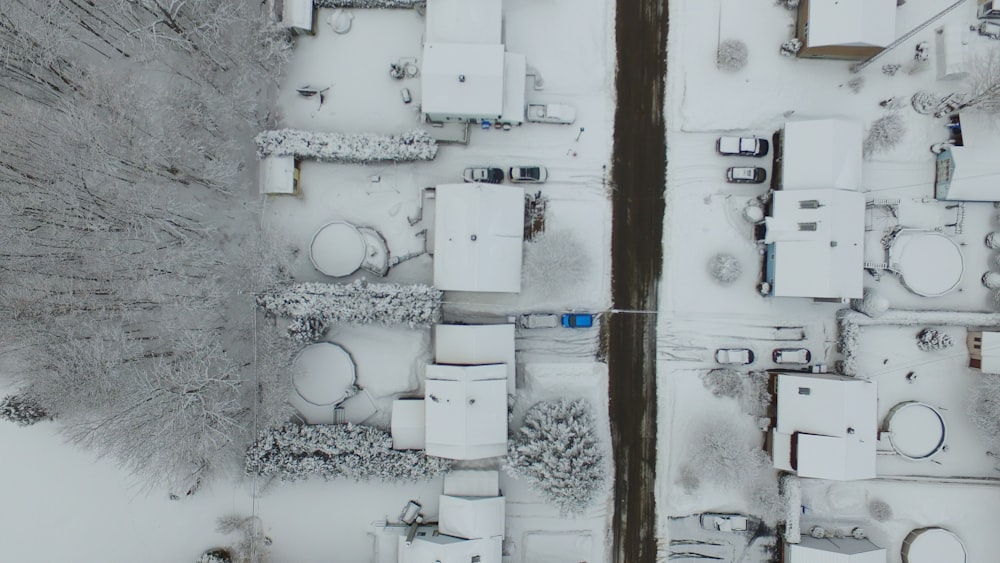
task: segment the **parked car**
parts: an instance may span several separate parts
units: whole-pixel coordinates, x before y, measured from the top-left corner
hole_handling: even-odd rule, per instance
[[[745,137],[723,136],[718,139],[717,144],[717,151],[723,155],[731,155],[761,157],[765,156],[768,152],[769,148],[769,144],[767,140],[754,137]]]
[[[491,167],[474,167],[463,170],[463,180],[466,182],[487,183],[500,184],[505,179],[504,172],[501,168]]]
[[[562,315],[561,320],[562,326],[568,328],[588,328],[593,326],[593,315],[584,313],[567,313]]]
[[[710,530],[728,532],[744,532],[749,531],[750,525],[750,518],[744,515],[738,514],[705,513],[700,515],[699,520],[702,528]]]
[[[810,351],[804,348],[783,348],[779,349],[775,349],[772,354],[773,362],[778,363],[808,364],[811,360],[811,355]]]
[[[746,365],[754,362],[755,358],[753,351],[745,348],[732,348],[730,349],[718,349],[715,354],[716,361],[721,364],[733,364]]]
[[[510,181],[518,183],[544,183],[547,179],[547,170],[541,166],[514,166],[509,169]]]
[[[731,167],[727,169],[727,180],[732,183],[747,183],[756,184],[763,183],[766,179],[766,169],[759,167]]]
[[[563,124],[570,124],[574,123],[576,115],[576,111],[574,107],[563,104],[550,103],[548,104],[528,104],[526,114],[526,120],[530,122],[537,122]]]
[[[560,316],[556,314],[538,313],[521,315],[519,319],[519,325],[523,328],[529,329],[536,328],[552,328],[557,327],[561,324],[561,320]]]

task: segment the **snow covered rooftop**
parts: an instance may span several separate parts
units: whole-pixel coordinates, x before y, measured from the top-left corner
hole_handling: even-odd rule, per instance
[[[767,275],[774,296],[785,296],[823,298],[860,298],[862,294],[866,198],[861,193],[836,189],[788,190],[775,191],[772,200],[772,216],[766,218],[766,234],[765,241],[768,245]]]
[[[505,498],[501,496],[489,497],[465,497],[442,495],[439,498],[439,531],[443,534],[466,539],[474,539],[487,538],[498,536],[503,538],[505,527]]]
[[[793,121],[785,124],[782,139],[781,178],[782,190],[832,188],[846,190],[858,190],[861,184],[863,127],[860,121],[840,119],[822,119],[818,120]]]
[[[392,448],[398,450],[421,450],[425,448],[426,425],[425,420],[425,402],[421,399],[399,399],[392,402],[390,429],[393,443]]]
[[[507,392],[513,394],[515,390],[515,367],[514,324],[497,324],[495,325],[436,325],[434,331],[435,364],[466,365],[505,364],[507,372]]]
[[[296,178],[296,172],[294,155],[280,156],[269,155],[260,160],[259,171],[259,190],[261,194],[291,194],[295,192]]]
[[[983,373],[1000,374],[1000,332],[987,331],[983,331],[977,334],[981,339],[979,354],[981,356],[981,360],[979,368]]]
[[[499,119],[503,113],[504,83],[504,45],[495,44],[427,43],[424,47],[421,80],[421,110],[434,121],[445,121],[449,119]]]
[[[423,536],[417,536],[409,546],[406,545],[405,536],[401,534],[398,540],[398,563],[469,563],[474,560],[483,563],[502,563],[502,537],[496,537],[472,540],[465,540],[445,535],[438,535],[430,534]]]
[[[877,388],[874,382],[836,375],[779,373],[777,377],[777,412],[776,439],[797,434],[797,471],[799,476],[839,480],[875,478],[877,429]]]
[[[434,241],[434,286],[439,289],[454,291],[503,292],[518,293],[521,288],[521,276],[524,218],[524,189],[519,187],[482,184],[448,184],[436,186]]]
[[[800,544],[791,544],[787,546],[786,559],[789,563],[886,563],[887,559],[886,549],[879,547],[867,539],[841,538],[827,538],[819,539],[808,536],[802,536]]]
[[[312,32],[314,24],[313,20],[314,10],[313,0],[282,0],[282,23],[287,27]]]
[[[463,470],[455,469],[445,474],[443,488],[445,495],[469,497],[494,497],[499,495],[499,472],[495,470]]]
[[[808,0],[808,31],[806,47],[837,46],[885,47],[895,39],[896,0]]]
[[[993,120],[979,115],[965,113],[958,116],[961,129],[962,145],[948,146],[938,157],[938,168],[936,182],[936,198],[954,201],[1000,201],[1000,167],[996,159],[996,147],[1000,141],[1000,134]]]
[[[426,22],[425,41],[431,43],[502,44],[502,0],[428,0],[425,18]]]
[[[478,459],[505,455],[507,446],[507,410],[506,367],[502,364],[474,366],[432,365],[427,366],[425,388],[426,454],[457,460]]]

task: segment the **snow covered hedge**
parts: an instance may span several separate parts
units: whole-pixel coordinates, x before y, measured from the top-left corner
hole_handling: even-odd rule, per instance
[[[605,481],[605,464],[604,455],[594,431],[594,419],[585,400],[560,400],[538,402],[528,410],[523,426],[518,430],[510,443],[505,465],[510,474],[516,478],[523,478],[546,499],[557,506],[565,514],[578,513],[587,507],[597,493],[603,489]]]
[[[392,450],[392,437],[388,432],[371,426],[355,425],[301,425],[292,423],[263,431],[254,444],[247,449],[245,460],[246,474],[278,477],[285,481],[294,481],[317,475],[327,480],[341,477],[361,481],[407,481],[412,482],[429,480],[449,470],[449,460],[426,456],[423,452]]]
[[[431,160],[435,158],[437,151],[436,141],[424,130],[411,130],[397,135],[324,133],[287,129],[260,132],[255,138],[258,159],[269,155],[284,156],[290,155],[330,162],[363,163],[377,161],[392,161],[399,162],[408,161]]]
[[[426,0],[314,0],[314,5],[318,8],[413,8],[426,4]]]
[[[362,279],[348,284],[302,283],[257,295],[256,304],[270,316],[291,317],[292,321],[288,328],[289,335],[298,340],[306,341],[319,339],[332,324],[368,324],[407,325],[411,327],[429,326],[439,321],[443,291],[421,284],[404,285],[381,283],[367,283]]]

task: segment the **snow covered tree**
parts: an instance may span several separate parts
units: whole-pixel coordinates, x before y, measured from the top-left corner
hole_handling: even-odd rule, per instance
[[[986,288],[994,290],[1000,289],[1000,272],[988,271],[983,274],[981,278],[981,282]]]
[[[425,130],[412,130],[396,135],[329,133],[314,132],[286,129],[261,132],[255,139],[259,159],[269,155],[292,155],[302,158],[309,158],[329,162],[362,163],[380,161],[392,161],[397,162],[410,161],[431,160],[436,156],[437,148],[436,142]]]
[[[702,375],[702,381],[705,387],[711,391],[714,396],[736,398],[744,393],[744,377],[739,371],[732,369],[713,369]]]
[[[866,287],[863,291],[863,297],[860,299],[851,299],[850,304],[852,309],[873,318],[877,318],[886,312],[889,308],[889,301],[875,289]]]
[[[268,563],[271,559],[271,539],[264,534],[261,519],[257,516],[242,516],[235,514],[219,517],[216,530],[225,534],[237,534],[238,540],[235,545],[224,551],[231,557],[227,561],[234,563]]]
[[[985,236],[984,242],[987,247],[991,249],[1000,249],[1000,232],[990,232]]]
[[[967,74],[964,80],[967,96],[963,103],[956,109],[975,109],[988,114],[1000,114],[1000,47],[991,47],[988,49],[980,50],[966,61]]]
[[[940,351],[951,347],[955,344],[953,340],[949,335],[944,334],[933,328],[927,328],[920,331],[917,336],[917,347],[924,351]]]
[[[740,490],[749,495],[756,482],[764,477],[771,468],[770,460],[765,452],[750,442],[748,433],[724,420],[710,419],[697,426],[691,435],[691,444],[684,464],[690,483],[696,489],[706,483],[720,486],[728,490]]]
[[[546,232],[533,241],[524,243],[522,275],[522,286],[529,291],[537,291],[545,296],[556,296],[577,288],[588,276],[592,262],[586,248],[575,234],[567,230]]]
[[[1000,458],[1000,375],[983,373],[977,379],[978,383],[971,391],[969,399],[969,408],[968,413],[971,419],[978,429],[987,452],[995,458]]]
[[[878,522],[885,522],[892,519],[893,513],[891,507],[887,502],[877,499],[873,499],[868,504],[868,510],[871,517]]]
[[[746,66],[748,59],[748,49],[746,44],[742,40],[728,39],[721,42],[718,48],[717,57],[717,65],[720,69],[731,72],[735,72],[742,69]]]
[[[421,284],[402,285],[398,284],[367,283],[363,279],[347,284],[301,283],[259,294],[256,299],[257,304],[269,316],[291,317],[292,321],[288,329],[289,335],[298,340],[306,341],[319,339],[332,324],[347,324],[360,325],[373,323],[414,327],[430,326],[439,320],[443,291]]]
[[[197,563],[233,563],[234,561],[232,553],[228,548],[213,548],[203,553]]]
[[[431,479],[447,471],[451,467],[448,460],[429,456],[417,451],[400,451],[392,449],[392,439],[390,433],[374,427],[359,425],[311,425],[288,424],[261,432],[255,443],[247,449],[245,459],[246,474],[280,478],[285,481],[294,481],[314,476],[326,479],[345,478],[361,481],[423,481]]]
[[[915,92],[911,98],[911,104],[916,112],[925,115],[933,114],[937,108],[941,105],[942,97],[925,90]]]
[[[875,153],[891,149],[900,143],[906,131],[905,122],[899,114],[893,112],[884,115],[873,122],[866,135],[863,145],[863,151],[865,158],[869,158]]]
[[[708,263],[708,269],[710,274],[715,280],[724,285],[730,285],[739,278],[742,273],[742,265],[736,257],[730,254],[720,253],[713,256]]]
[[[15,395],[9,395],[0,400],[0,419],[16,423],[20,426],[28,426],[44,420],[49,420],[52,418],[38,402],[38,401],[28,394],[17,394]]]
[[[586,508],[605,484],[605,457],[595,432],[595,421],[585,400],[559,400],[538,402],[527,411],[522,427],[516,431],[510,443],[505,467],[513,477],[523,478],[548,501],[554,504],[565,514],[577,513]]]

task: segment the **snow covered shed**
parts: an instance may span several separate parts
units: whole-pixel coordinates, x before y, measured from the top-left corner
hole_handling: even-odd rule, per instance
[[[503,537],[505,529],[505,498],[501,496],[487,497],[465,497],[445,495],[439,495],[439,529],[440,533],[465,539],[476,539],[496,537]]]
[[[460,461],[502,456],[507,451],[507,400],[506,367],[502,364],[471,366],[453,366],[432,364],[427,366],[425,388],[426,454]]]
[[[515,332],[513,324],[495,324],[491,325],[436,325],[434,329],[435,364],[463,365],[505,364],[507,372],[507,389],[509,394],[515,393],[515,351],[514,338]]]
[[[780,178],[781,190],[830,188],[845,190],[858,190],[861,185],[863,127],[860,121],[831,118],[827,119],[793,121],[787,122],[781,132]]]
[[[425,42],[430,43],[487,44],[502,44],[502,0],[427,0],[425,19]]]
[[[405,535],[400,535],[398,541],[398,550],[397,559],[398,563],[469,563],[475,561],[479,563],[502,563],[502,537],[496,537],[471,540],[465,540],[434,532],[423,535],[417,535],[408,546]]]
[[[773,296],[794,297],[808,297],[816,299],[845,299],[862,297],[863,285],[864,245],[866,199],[860,192],[831,189],[802,189],[798,190],[780,190],[773,193],[770,216],[765,218],[765,233],[766,254],[765,275]]]
[[[259,190],[261,194],[296,194],[299,178],[299,170],[294,156],[290,155],[281,156],[269,155],[260,160],[259,171]]]
[[[807,58],[862,59],[876,54],[896,39],[896,0],[802,0],[799,5],[796,35],[803,45],[797,56]]]
[[[960,113],[951,125],[955,130],[952,137],[957,141],[954,145],[945,145],[936,157],[935,180],[935,196],[938,200],[955,201],[1000,201],[1000,163],[997,159],[996,147],[1000,144],[1000,134],[991,120],[972,114]]]
[[[876,474],[876,443],[878,438],[877,415],[877,387],[874,382],[832,374],[808,374],[789,372],[777,373],[777,423],[771,435],[773,460],[776,468],[796,472],[800,476],[842,481],[874,478]]]
[[[448,291],[499,292],[520,293],[524,223],[524,189],[519,187],[484,184],[448,184],[436,186],[435,195],[434,234],[434,287]]]
[[[994,374],[1000,374],[1000,332],[988,331],[969,331],[967,335],[967,345],[970,357],[969,367],[977,369],[983,373]]]
[[[799,544],[786,544],[784,561],[788,563],[887,563],[887,551],[883,548],[879,547],[867,539],[841,538],[825,538],[819,539],[808,536],[803,536]]]
[[[425,403],[423,399],[398,399],[393,401],[391,414],[390,429],[394,450],[425,450],[426,425],[425,418]]]

